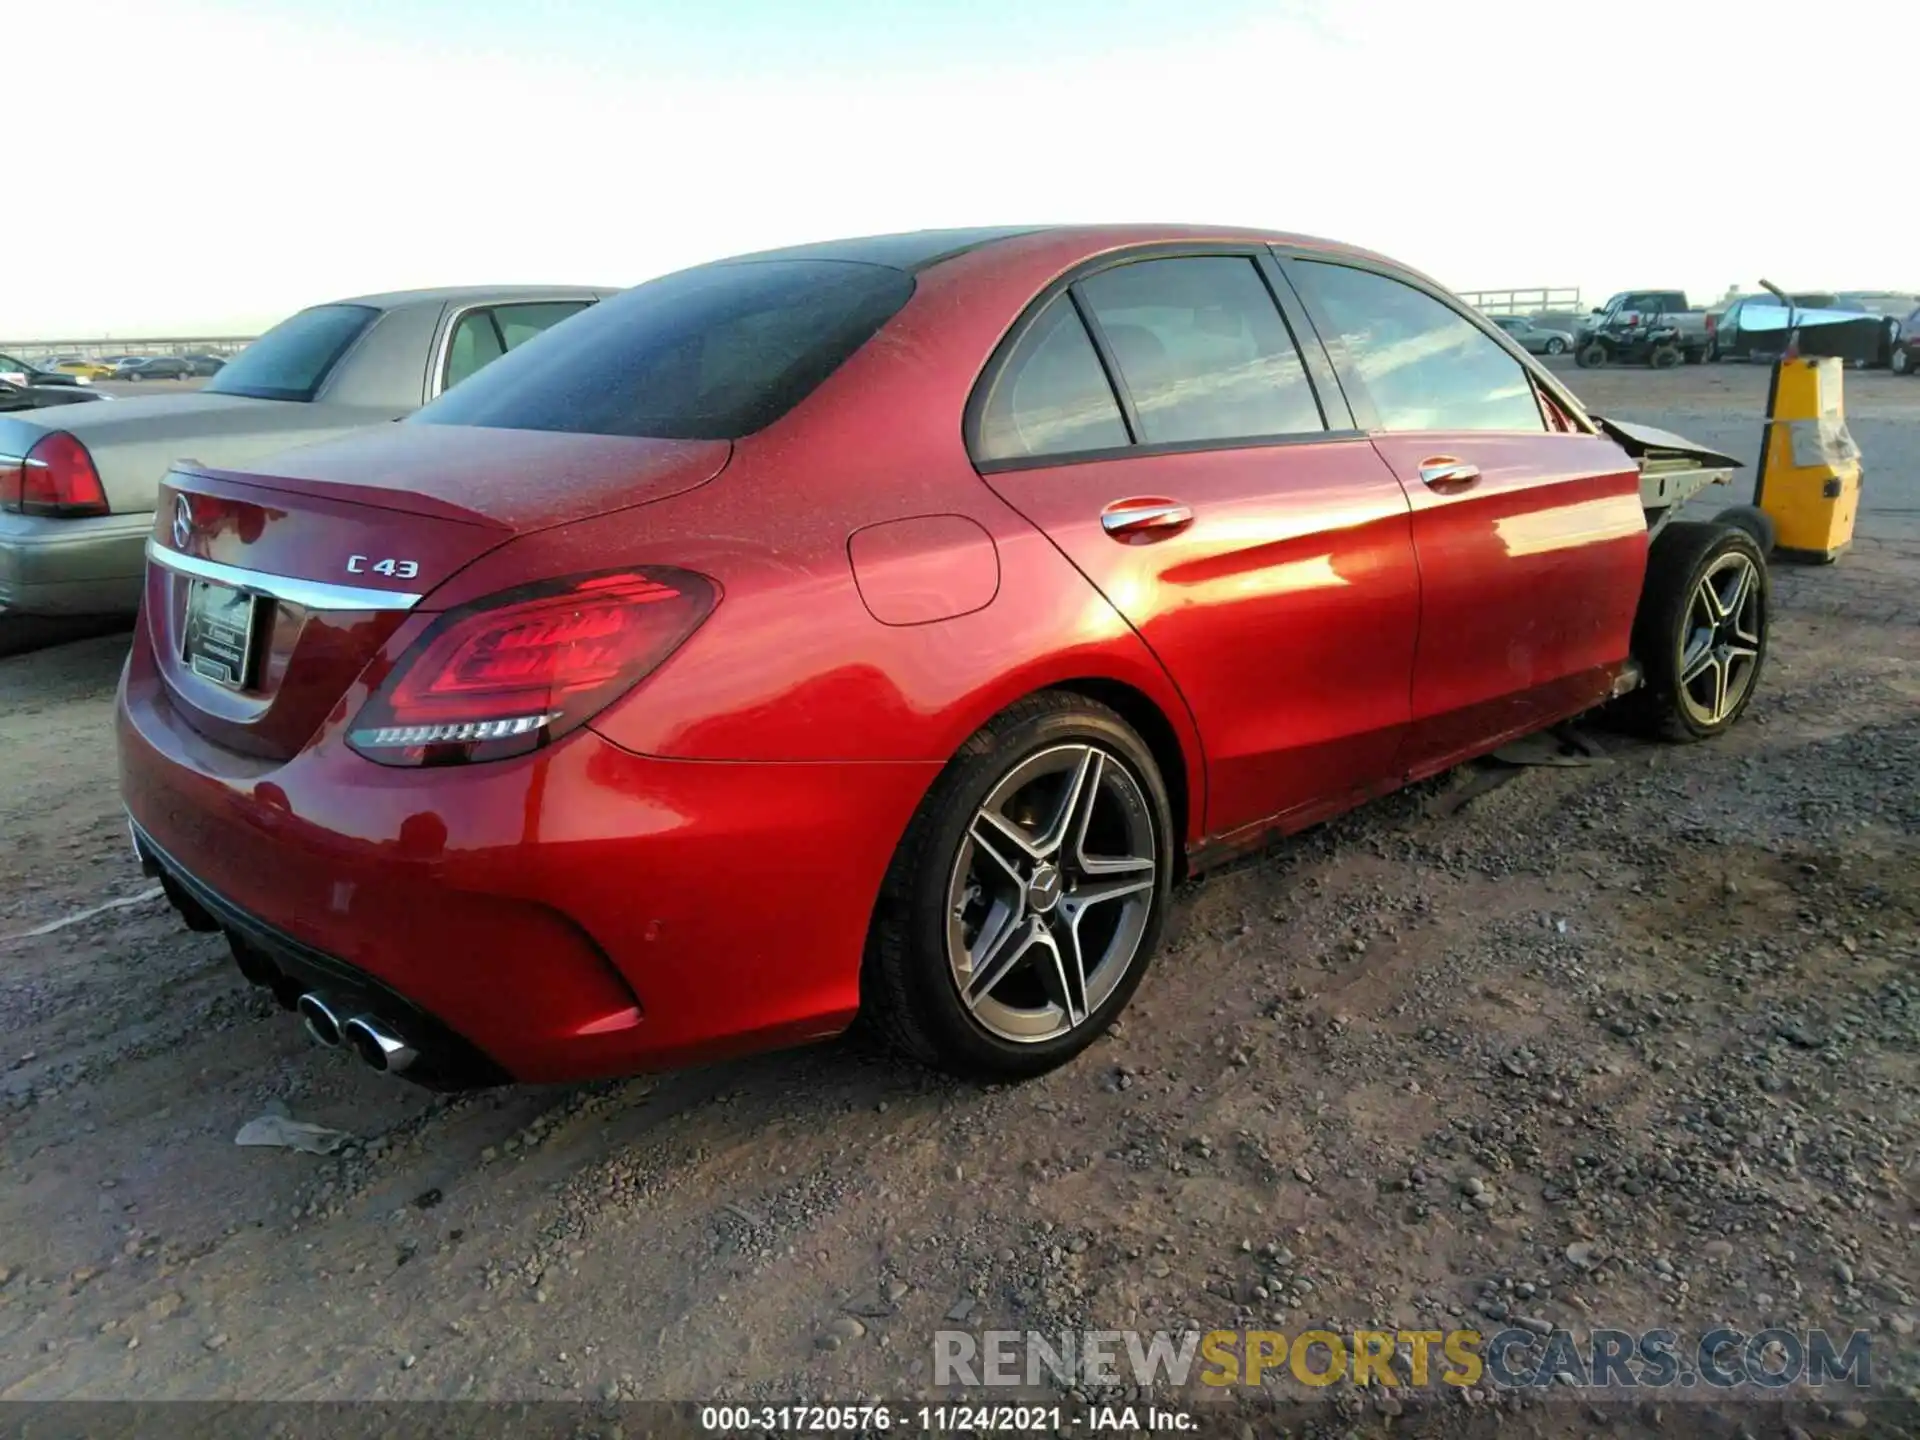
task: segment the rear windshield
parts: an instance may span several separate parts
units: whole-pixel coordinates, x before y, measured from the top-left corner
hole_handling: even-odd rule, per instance
[[[913,280],[906,272],[866,263],[795,259],[709,265],[669,275],[618,294],[512,350],[411,417],[412,422],[671,439],[735,439],[761,429],[797,405],[896,314],[913,292]]]
[[[293,315],[250,344],[222,368],[204,387],[205,392],[274,400],[311,402],[338,360],[380,312],[372,307],[334,304],[314,307]]]

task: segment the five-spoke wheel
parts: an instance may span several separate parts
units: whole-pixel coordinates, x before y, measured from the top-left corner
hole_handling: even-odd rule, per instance
[[[1759,566],[1743,551],[1734,548],[1720,555],[1700,578],[1689,606],[1680,670],[1680,700],[1702,726],[1715,727],[1742,704],[1755,676],[1760,659],[1762,608]]]
[[[1770,591],[1765,556],[1749,529],[1730,523],[1673,521],[1656,536],[1649,553],[1646,579],[1633,633],[1633,652],[1643,671],[1644,685],[1626,697],[1620,713],[1640,730],[1674,739],[1703,739],[1721,733],[1738,720],[1752,698],[1767,653]]]
[[[1114,990],[1137,954],[1155,901],[1158,850],[1151,814],[1141,787],[1122,761],[1093,743],[1068,743],[1042,750],[1013,768],[981,804],[955,859],[949,887],[948,963],[963,1003],[985,1030],[1019,1044],[1054,1039],[1083,1024]]]
[[[1169,902],[1174,836],[1169,796],[1151,750],[1119,716],[1082,696],[1049,691],[1015,704],[972,738],[933,787],[902,842],[881,898],[863,978],[863,1011],[904,1050],[959,1072],[986,1077],[1029,1076],[1061,1063],[1098,1037],[1130,996],[1154,951]]]

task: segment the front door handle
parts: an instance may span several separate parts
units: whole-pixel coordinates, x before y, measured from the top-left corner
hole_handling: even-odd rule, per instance
[[[1101,526],[1112,538],[1127,543],[1144,543],[1171,537],[1191,525],[1193,518],[1192,507],[1159,497],[1141,497],[1112,502],[1101,513]]]
[[[1433,489],[1445,492],[1468,489],[1483,477],[1478,466],[1447,456],[1436,456],[1422,461],[1418,468],[1419,479],[1426,485]]]

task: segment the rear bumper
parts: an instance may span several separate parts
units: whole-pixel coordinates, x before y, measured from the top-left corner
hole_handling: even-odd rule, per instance
[[[137,635],[116,715],[123,795],[136,828],[165,871],[223,926],[294,975],[365,993],[447,1032],[507,1078],[561,1082],[679,1065],[823,1037],[844,1028],[858,1008],[859,969],[873,903],[896,842],[938,765],[740,764],[661,761],[628,753],[586,729],[531,757],[455,769],[401,770],[374,765],[346,749],[330,729],[287,762],[258,761],[212,745],[178,713]]]
[[[135,848],[145,870],[161,879],[170,901],[196,929],[217,928],[226,934],[243,975],[251,982],[269,987],[289,1010],[299,995],[318,991],[345,1015],[374,1014],[406,1036],[423,1053],[424,1061],[407,1070],[408,1077],[434,1088],[456,1089],[496,1085],[511,1078],[501,1067],[441,1022],[374,976],[306,944],[213,891],[159,847],[137,822],[131,822]]]
[[[57,519],[0,512],[0,608],[41,615],[133,614],[141,597],[145,542],[154,521],[151,513],[115,514],[93,518]]]

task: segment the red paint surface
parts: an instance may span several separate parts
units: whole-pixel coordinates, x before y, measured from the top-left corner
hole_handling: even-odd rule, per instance
[[[1000,584],[999,561],[990,534],[975,521],[959,516],[924,516],[884,522],[855,531],[848,541],[849,560],[863,601],[876,620],[895,626],[921,625],[969,614],[991,603]]]
[[[1605,698],[1614,667],[1624,656],[1644,573],[1647,541],[1636,466],[1612,441],[1594,435],[1431,433],[1375,436],[1375,445],[1403,482],[1413,506],[1413,533],[1421,570],[1421,621],[1411,692],[1413,726],[1401,769],[1425,772],[1465,758],[1498,738],[1546,725]],[[1417,478],[1421,461],[1443,456],[1478,466],[1481,480],[1452,494],[1431,490]]]

